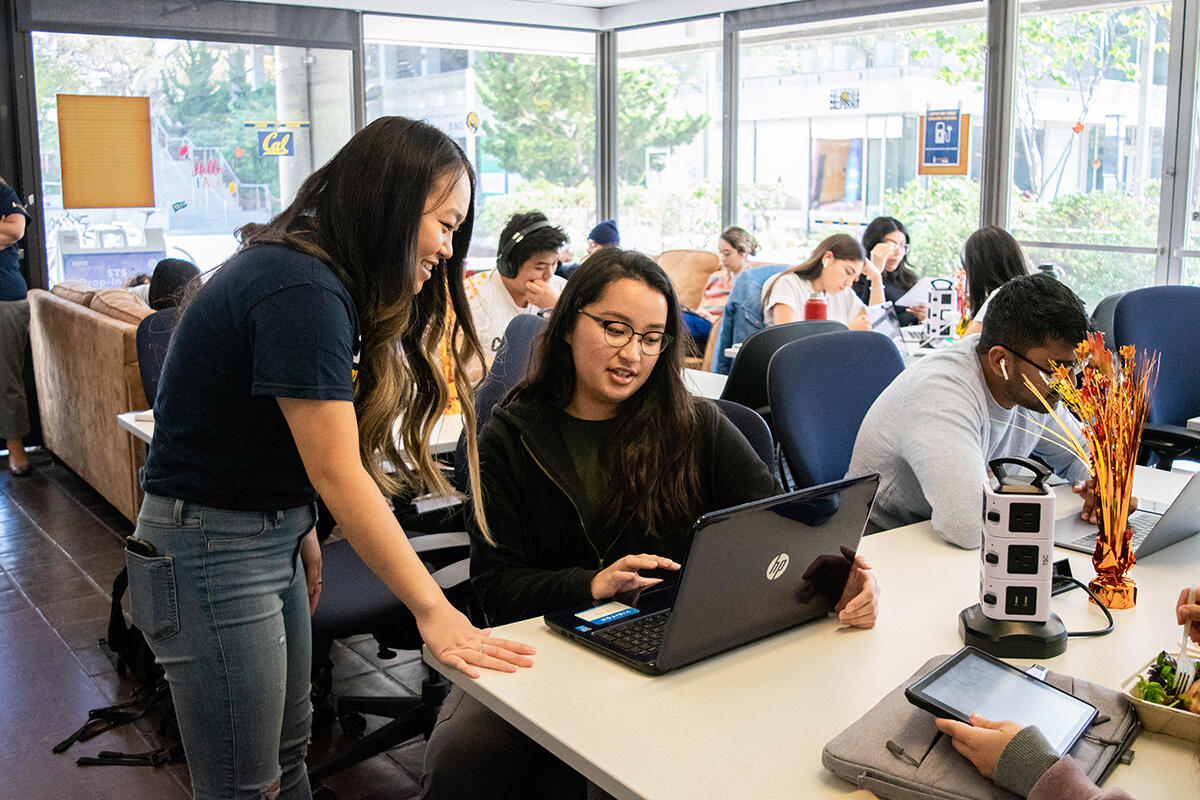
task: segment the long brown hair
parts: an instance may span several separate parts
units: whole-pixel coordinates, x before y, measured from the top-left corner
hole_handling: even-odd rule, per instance
[[[440,494],[455,494],[429,448],[432,431],[449,404],[449,384],[440,365],[441,349],[449,324],[455,386],[460,394],[472,487],[479,486],[473,393],[465,365],[484,358],[471,318],[463,284],[463,265],[474,223],[475,175],[463,151],[451,138],[424,122],[393,116],[378,119],[358,132],[325,164],[304,181],[291,205],[267,223],[241,227],[242,248],[273,242],[321,259],[347,289],[355,305],[361,344],[354,403],[358,421],[360,454],[365,468],[386,495],[422,489]],[[416,292],[419,226],[430,194],[439,179],[467,175],[471,196],[466,217],[453,236],[451,258],[440,262],[420,292]],[[479,492],[474,490],[474,512],[485,537],[490,537]],[[393,431],[399,417],[403,454]],[[397,471],[394,475],[384,471],[385,462]]]
[[[820,277],[824,271],[823,258],[826,252],[832,252],[834,260],[865,261],[867,257],[860,242],[847,234],[840,233],[829,236],[818,244],[807,260],[799,265],[783,271],[773,276],[764,286],[762,294],[763,309],[765,313],[771,292],[779,279],[788,274],[794,274],[804,280],[811,281]]]
[[[575,395],[576,379],[573,352],[567,340],[582,317],[579,310],[596,301],[610,284],[623,278],[637,281],[662,295],[668,303],[665,331],[672,342],[662,351],[644,385],[618,408],[614,448],[614,460],[618,466],[610,493],[600,507],[620,509],[653,534],[672,526],[691,524],[700,504],[699,473],[691,449],[698,424],[696,402],[682,382],[683,327],[678,301],[669,278],[657,264],[639,252],[607,246],[587,258],[575,271],[555,305],[548,327],[536,350],[534,374],[515,390],[512,397],[535,396],[563,410]]]

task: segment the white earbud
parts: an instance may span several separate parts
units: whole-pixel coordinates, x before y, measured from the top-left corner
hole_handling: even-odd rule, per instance
[[[1000,365],[1001,371],[1005,380],[1009,380],[1009,376],[1007,372],[1006,366],[1006,362],[1004,359],[1000,359]]]

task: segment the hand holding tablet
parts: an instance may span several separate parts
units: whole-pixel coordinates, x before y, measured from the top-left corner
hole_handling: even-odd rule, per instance
[[[1016,723],[1016,727],[1004,740],[1006,744],[1016,730],[1027,725],[1036,725],[1059,756],[1066,754],[1092,722],[1097,713],[1095,707],[975,648],[965,647],[927,675],[907,688],[905,693],[909,701],[941,718],[972,724],[972,715],[976,715],[982,728],[1000,729],[1000,721]]]

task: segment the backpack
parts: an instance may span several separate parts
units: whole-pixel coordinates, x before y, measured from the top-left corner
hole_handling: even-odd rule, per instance
[[[183,760],[184,754],[169,687],[162,668],[157,662],[142,633],[137,627],[126,624],[120,601],[128,589],[128,572],[123,568],[114,580],[110,615],[106,638],[99,640],[102,647],[107,646],[117,657],[116,667],[119,675],[131,674],[137,684],[128,701],[110,706],[89,710],[87,721],[75,732],[51,749],[59,754],[78,741],[84,741],[120,725],[132,722],[145,716],[157,721],[155,728],[160,747],[140,754],[102,751],[95,757],[79,757],[77,765],[105,765],[158,766]]]

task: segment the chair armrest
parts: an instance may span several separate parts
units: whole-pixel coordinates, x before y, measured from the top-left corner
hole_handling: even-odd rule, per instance
[[[1177,448],[1186,450],[1195,447],[1200,447],[1200,432],[1190,430],[1183,426],[1159,423],[1148,423],[1143,424],[1143,445],[1152,449],[1163,448]]]
[[[470,576],[470,560],[464,558],[431,573],[435,581],[443,591],[448,593],[454,589],[469,584]]]
[[[421,555],[426,555],[459,548],[469,548],[470,542],[468,534],[464,531],[455,531],[451,532],[425,534],[410,537],[409,540],[415,552]]]

